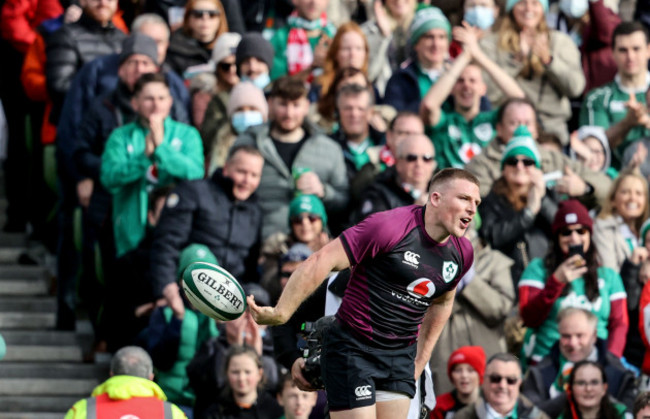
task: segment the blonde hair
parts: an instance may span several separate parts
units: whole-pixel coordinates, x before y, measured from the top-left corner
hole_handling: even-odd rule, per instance
[[[637,170],[623,170],[614,181],[610,189],[602,209],[598,216],[599,219],[604,219],[616,215],[616,210],[613,203],[615,196],[624,180],[631,177],[640,180],[642,184],[645,197],[644,202],[645,206],[642,214],[634,220],[634,226],[637,233],[639,233],[642,225],[646,219],[650,218],[650,208],[648,200],[649,191],[648,188],[648,184],[644,176]]]
[[[521,56],[520,37],[521,27],[516,23],[512,10],[501,20],[498,31],[498,48],[516,56]],[[523,67],[519,75],[525,78],[531,78],[537,76],[541,76],[545,71],[545,67],[540,58],[532,53],[532,50],[527,57],[522,57]],[[550,47],[550,31],[544,17],[542,18],[537,28],[537,32],[547,36]]]

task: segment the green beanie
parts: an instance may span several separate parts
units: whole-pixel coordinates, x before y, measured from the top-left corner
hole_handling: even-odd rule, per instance
[[[303,213],[315,214],[321,218],[324,226],[327,225],[327,215],[322,201],[316,195],[300,195],[292,200],[289,206],[289,219]]]
[[[183,249],[180,255],[177,274],[180,277],[186,268],[191,264],[195,262],[204,262],[218,265],[218,260],[208,247],[202,244],[192,244]]]
[[[415,45],[420,38],[422,36],[431,29],[444,29],[447,33],[450,40],[451,38],[451,26],[449,21],[439,8],[435,7],[424,7],[417,11],[410,26],[410,35],[409,37],[411,45]]]
[[[507,0],[506,3],[505,9],[508,14],[513,8],[520,0]],[[542,5],[545,14],[549,12],[548,11],[549,5],[548,0],[539,0],[539,1]]]
[[[650,219],[647,219],[642,225],[640,231],[639,239],[640,243],[641,246],[645,246],[645,237],[647,233],[650,229]]]
[[[515,131],[513,137],[507,145],[503,153],[501,160],[501,169],[503,169],[505,160],[518,155],[523,155],[534,160],[537,168],[541,168],[540,155],[537,146],[530,133],[527,127],[521,124]]]

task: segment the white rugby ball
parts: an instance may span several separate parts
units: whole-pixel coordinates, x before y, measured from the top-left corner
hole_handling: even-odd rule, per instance
[[[189,265],[183,273],[182,278],[183,288],[188,299],[195,308],[204,314],[215,319],[225,321],[233,320],[241,316],[246,308],[246,296],[244,290],[235,278],[227,271],[219,266],[204,262],[196,262]]]

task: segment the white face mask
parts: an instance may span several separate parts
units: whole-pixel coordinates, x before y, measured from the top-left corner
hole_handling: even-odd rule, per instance
[[[589,7],[588,0],[559,0],[559,6],[560,10],[567,16],[571,18],[576,19],[581,18],[587,12]]]

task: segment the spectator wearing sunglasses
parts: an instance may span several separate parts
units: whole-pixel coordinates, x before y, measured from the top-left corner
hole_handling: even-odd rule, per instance
[[[523,270],[533,258],[545,256],[550,236],[548,232],[557,208],[557,202],[551,191],[547,190],[541,169],[540,152],[528,129],[522,125],[515,130],[513,139],[508,143],[501,157],[501,176],[494,184],[491,191],[485,199],[479,210],[483,221],[480,232],[481,236],[491,247],[504,253],[514,261],[511,270],[512,279],[515,286]]]
[[[524,93],[515,80],[484,53],[479,46],[475,31],[468,27],[454,27],[453,32],[454,39],[462,43],[463,51],[456,59],[449,69],[441,75],[437,82],[431,86],[420,106],[420,112],[427,126],[427,132],[434,144],[437,151],[436,159],[440,168],[454,167],[462,168],[475,156],[481,153],[483,148],[487,146],[496,134],[495,126],[497,121],[498,109],[481,112],[481,98],[488,90],[481,73],[483,69],[494,81],[507,97],[524,98]],[[443,104],[450,95],[453,99],[453,109],[443,109]]]
[[[487,419],[510,418],[543,419],[550,418],[519,391],[522,373],[518,358],[508,353],[497,353],[490,358],[486,365],[484,380],[482,386],[482,395],[473,403],[457,412],[454,419]]]
[[[168,65],[178,74],[187,80],[196,74],[210,68],[206,65],[211,61],[213,48],[218,37],[228,31],[228,25],[222,4],[219,0],[189,0],[186,5],[183,26],[172,34],[166,58]]]
[[[533,259],[523,273],[519,282],[519,306],[521,318],[528,330],[524,339],[524,353],[527,360],[537,363],[550,352],[554,343],[561,338],[556,320],[559,309],[566,307],[581,307],[593,313],[598,318],[597,327],[597,336],[608,342],[607,347],[616,357],[622,356],[625,346],[628,327],[626,294],[620,275],[609,267],[601,266],[598,256],[599,249],[592,237],[593,222],[585,207],[578,200],[568,200],[561,203],[551,226],[552,237],[548,252],[544,258]]]
[[[403,206],[416,204],[425,205],[428,196],[426,192],[428,183],[431,178],[436,167],[435,156],[435,151],[431,142],[424,134],[414,134],[400,142],[396,149],[397,156],[394,166],[379,174],[363,194],[358,206],[351,216],[351,223],[356,224],[371,214]]]
[[[290,249],[294,248],[298,244],[303,244],[295,250],[310,249],[309,253],[317,251],[331,240],[329,235],[325,228],[329,219],[322,201],[316,196],[303,194],[293,199],[289,205],[289,220],[290,233],[286,234],[282,232],[275,233],[266,240],[262,247],[263,265],[262,284],[270,294],[273,302],[277,301],[282,289],[279,285],[281,281],[277,281],[278,269],[282,270],[284,265],[283,261]],[[291,261],[295,262],[295,257],[290,257]],[[307,259],[308,253],[302,261]]]
[[[466,165],[466,169],[475,175],[481,183],[480,190],[481,196],[485,197],[491,190],[493,184],[501,175],[501,164],[503,153],[509,141],[513,138],[515,129],[520,125],[526,125],[533,139],[537,142],[542,131],[538,123],[538,119],[534,104],[527,98],[508,98],[497,112],[496,136],[483,150],[481,154],[475,157]],[[572,160],[563,153],[551,151],[544,148],[539,149],[541,170],[546,174],[560,175],[554,189],[559,193],[583,200],[590,208],[605,200],[611,181],[606,174],[590,170],[584,164]]]
[[[551,347],[551,352],[537,364],[530,367],[522,385],[521,392],[537,405],[551,417],[557,417],[562,411],[567,401],[568,392],[566,391],[570,373],[579,363],[587,360],[596,362],[603,367],[605,378],[608,384],[606,391],[610,396],[625,404],[628,408],[632,408],[636,393],[636,380],[633,372],[625,368],[619,359],[607,349],[607,341],[598,337],[599,318],[592,312],[576,307],[568,307],[561,310],[557,315],[557,326],[559,334],[559,340]]]

